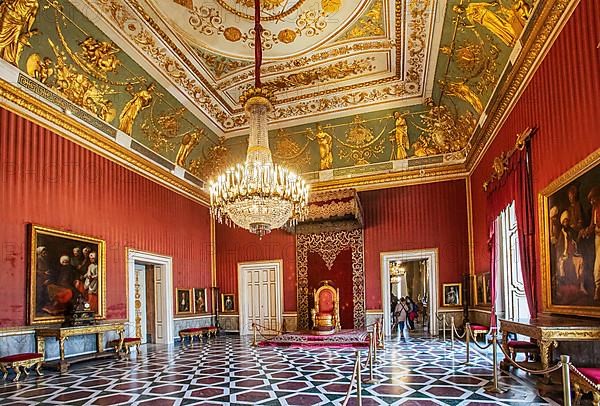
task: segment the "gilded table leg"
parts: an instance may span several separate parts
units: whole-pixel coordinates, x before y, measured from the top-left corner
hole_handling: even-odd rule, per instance
[[[28,366],[22,365],[24,366],[21,366],[23,373],[27,376],[29,375]]]
[[[503,349],[505,354],[509,353],[508,341],[508,337],[509,331],[503,330],[502,334],[502,338],[501,345]],[[511,364],[509,360],[505,355],[503,360],[500,363],[500,368],[504,370],[509,370]]]
[[[103,332],[99,332],[96,334],[97,348],[97,352],[99,353],[104,352],[104,334]]]
[[[68,363],[65,359],[65,351],[64,344],[67,337],[62,337],[60,338],[59,339],[60,361],[59,360],[58,368],[61,373],[67,372],[68,368]]]
[[[44,337],[36,336],[36,344],[37,352],[43,355],[45,355],[45,339]]]
[[[118,329],[119,339],[118,344],[116,349],[116,353],[118,358],[121,358],[121,352],[123,348],[124,338],[124,331],[125,330],[121,329],[119,331]]]
[[[13,382],[17,382],[20,378],[21,372],[19,367],[17,366],[13,368],[16,374],[15,379],[14,377]]]
[[[540,357],[542,369],[546,369],[549,367],[552,350],[558,344],[554,341],[540,340],[538,345],[540,349]],[[542,383],[547,384],[551,384],[551,378],[550,374],[545,374]]]

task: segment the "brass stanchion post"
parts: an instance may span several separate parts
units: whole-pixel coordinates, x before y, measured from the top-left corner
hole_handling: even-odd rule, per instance
[[[471,331],[470,324],[468,321],[465,326],[465,330],[466,350],[466,360],[464,364],[465,365],[470,365],[470,343]]]
[[[372,355],[373,363],[377,363],[379,362],[377,357],[378,345],[377,343],[379,334],[379,328],[378,324],[374,324],[374,331],[373,350]]]
[[[484,387],[484,391],[487,393],[495,393],[497,394],[504,393],[508,390],[498,385],[498,376],[497,353],[497,333],[495,328],[492,329],[493,333],[492,343],[493,351],[493,382]]]
[[[257,327],[255,323],[252,323],[253,331],[253,339],[252,346],[255,347],[257,346]]]
[[[454,346],[455,332],[454,334],[455,325],[454,316],[451,316],[451,325],[450,330],[451,336],[451,349],[454,350]]]
[[[373,374],[373,370],[374,360],[377,349],[377,335],[370,333],[370,345],[369,358],[368,356],[369,362],[369,378],[364,381],[365,383],[372,384],[378,384],[380,381],[374,378]]]
[[[357,380],[357,402],[359,406],[362,406],[362,387],[361,383],[362,379],[361,374],[362,376],[361,365],[361,358],[360,351],[356,351],[357,360],[358,360],[356,364],[357,372],[356,370]]]
[[[447,324],[446,319],[446,315],[444,312],[443,317],[442,325],[443,327],[443,340],[445,343],[446,339],[446,326]]]
[[[563,394],[563,405],[567,406],[571,406],[571,395],[570,372],[569,365],[570,359],[570,355],[561,355],[560,358],[562,366]]]
[[[383,328],[382,324],[380,320],[377,321],[378,330],[377,343],[377,347],[380,349],[384,349],[384,337]]]

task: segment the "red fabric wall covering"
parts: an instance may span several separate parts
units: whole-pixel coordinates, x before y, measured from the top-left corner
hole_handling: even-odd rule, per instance
[[[411,186],[359,193],[364,212],[365,234],[366,309],[381,309],[381,278],[380,253],[384,252],[435,248],[439,248],[439,289],[441,298],[442,283],[462,282],[462,275],[469,271],[468,252],[468,236],[466,194],[466,182],[462,180]]]
[[[296,275],[296,265],[295,236],[280,230],[276,230],[260,239],[246,230],[238,228],[233,228],[217,223],[216,232],[216,252],[217,283],[222,293],[238,293],[237,263],[246,262],[277,260],[283,260],[284,276],[283,284],[284,300],[284,311],[296,312],[296,288],[297,284]]]
[[[2,251],[0,270],[0,297],[6,298],[0,308],[0,326],[25,325],[27,308],[27,245],[26,224],[32,223],[100,238],[106,240],[107,318],[126,318],[127,299],[126,294],[126,247],[173,257],[174,287],[210,287],[210,234],[208,209],[139,175],[4,109],[0,109],[0,215]]]
[[[538,126],[539,130],[532,142],[534,195],[537,200],[538,193],[552,181],[600,146],[600,115],[598,111],[598,96],[600,92],[600,51],[597,47],[600,40],[600,2],[593,0],[582,0],[547,55],[488,150],[472,175],[473,223],[476,272],[484,272],[489,269],[489,254],[487,248],[488,227],[485,218],[486,196],[482,189],[482,184],[490,175],[493,158],[514,146],[516,134],[531,126]],[[541,297],[540,272],[538,272],[537,295]],[[536,230],[539,230],[536,200]],[[539,265],[539,239],[536,240],[537,252]]]

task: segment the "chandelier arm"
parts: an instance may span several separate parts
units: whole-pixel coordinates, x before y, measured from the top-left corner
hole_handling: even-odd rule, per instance
[[[260,20],[260,15],[261,11],[260,6],[260,0],[254,0],[255,6],[255,87],[260,89],[261,85],[260,71],[262,63],[262,33],[263,29]]]

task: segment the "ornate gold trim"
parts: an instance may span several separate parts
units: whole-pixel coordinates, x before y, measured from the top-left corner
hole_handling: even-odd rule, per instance
[[[538,218],[540,241],[540,266],[542,275],[542,310],[546,313],[551,313],[570,314],[574,315],[600,317],[600,312],[598,309],[594,310],[589,306],[577,306],[553,305],[551,301],[551,289],[550,272],[551,254],[548,248],[550,242],[549,239],[550,232],[547,221],[549,214],[548,200],[550,196],[565,186],[570,182],[591,169],[600,163],[600,147],[585,158],[553,181],[538,194]]]
[[[0,106],[87,149],[144,177],[160,184],[207,207],[209,203],[208,195],[200,189],[195,189],[171,173],[157,165],[139,156],[77,121],[73,118],[55,109],[6,81],[0,79]],[[90,144],[96,147],[91,149]]]

